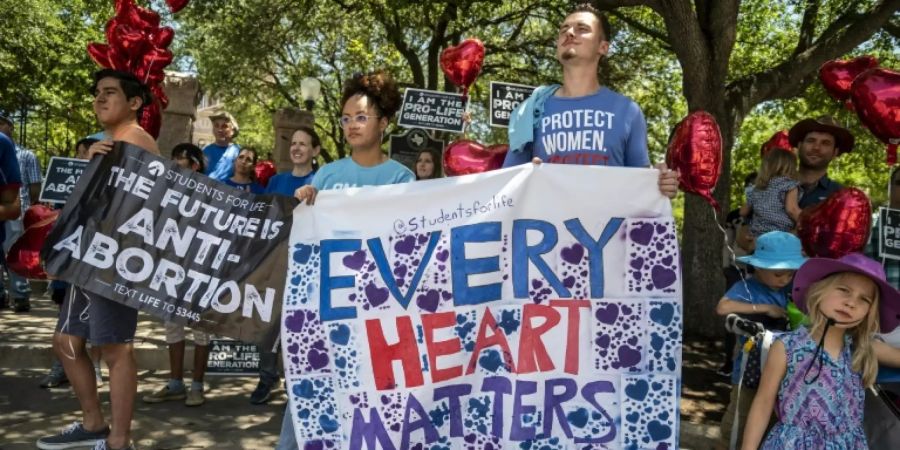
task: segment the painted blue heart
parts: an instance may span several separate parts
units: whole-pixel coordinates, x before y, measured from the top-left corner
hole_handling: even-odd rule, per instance
[[[299,383],[293,385],[292,390],[293,394],[299,397],[309,399],[314,398],[315,394],[314,388],[312,382],[309,380],[303,380]]]
[[[348,325],[344,324],[337,324],[330,332],[329,336],[331,341],[339,345],[347,345],[349,341],[350,335],[350,329]]]
[[[293,254],[293,258],[296,263],[303,265],[307,264],[312,254],[312,246],[302,244],[298,244]]]
[[[673,304],[665,303],[658,307],[651,310],[650,315],[651,320],[661,325],[666,326],[670,325],[671,322],[675,313]]]
[[[347,361],[345,357],[337,357],[335,360],[335,366],[342,369],[346,367]]]
[[[647,425],[647,429],[650,436],[654,441],[659,441],[667,439],[671,436],[672,432],[670,427],[656,420],[651,420]]]
[[[631,423],[637,423],[640,418],[640,414],[636,412],[632,412],[626,416],[627,421]]]
[[[659,351],[663,348],[664,344],[664,341],[662,337],[655,333],[651,334],[651,346],[654,350]]]
[[[339,427],[338,421],[334,418],[325,414],[321,414],[318,419],[319,424],[323,431],[327,433],[331,433],[337,431]]]
[[[626,387],[625,392],[627,396],[633,399],[638,401],[642,401],[645,399],[649,389],[649,384],[644,380],[637,380],[634,384],[630,384]]]
[[[567,415],[567,419],[569,423],[578,428],[583,428],[587,423],[589,416],[588,412],[586,408],[579,408],[575,411],[571,412]]]

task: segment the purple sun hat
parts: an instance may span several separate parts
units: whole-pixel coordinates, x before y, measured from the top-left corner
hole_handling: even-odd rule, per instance
[[[880,292],[879,312],[881,332],[888,333],[895,329],[900,323],[900,292],[886,281],[886,276],[882,265],[876,261],[859,253],[850,253],[838,259],[822,258],[811,258],[796,272],[793,282],[793,301],[802,312],[808,313],[806,305],[806,294],[810,285],[832,274],[843,272],[859,273],[868,277],[874,281],[878,287]]]

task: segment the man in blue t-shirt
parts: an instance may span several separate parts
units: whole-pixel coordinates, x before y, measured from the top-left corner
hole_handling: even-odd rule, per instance
[[[577,5],[560,26],[557,40],[556,55],[563,68],[563,85],[540,86],[512,115],[508,131],[510,148],[503,167],[513,166],[531,161],[555,163],[628,167],[649,167],[646,122],[638,105],[629,98],[610,90],[600,84],[598,70],[600,60],[609,52],[610,26],[605,16],[588,4]],[[663,165],[656,166],[660,169],[659,186],[661,193],[671,198],[677,194],[678,175]]]
[[[22,182],[14,144],[6,135],[0,132],[0,243],[5,238],[4,227],[4,221],[17,219],[21,213],[21,208],[19,192]],[[0,300],[0,309],[8,307],[8,300],[5,295]],[[2,262],[5,266],[5,254],[3,254]],[[0,119],[6,119],[4,116],[0,115]]]
[[[238,135],[239,131],[238,124],[232,115],[226,112],[210,116],[215,139],[214,143],[208,145],[202,150],[207,160],[207,168],[205,174],[214,179],[221,181],[225,181],[233,176],[233,172],[234,162],[240,152],[240,148],[237,144],[233,143],[233,139]]]

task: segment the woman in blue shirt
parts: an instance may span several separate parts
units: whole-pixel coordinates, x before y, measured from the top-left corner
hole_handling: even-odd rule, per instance
[[[310,184],[315,174],[315,161],[321,150],[321,144],[320,137],[311,127],[301,126],[292,135],[289,153],[293,167],[291,171],[278,174],[271,178],[265,192],[287,196],[293,196],[296,190],[301,187]]]
[[[382,70],[367,74],[360,74],[346,81],[343,88],[341,126],[347,141],[351,148],[351,155],[323,166],[314,176],[312,184],[298,188],[295,193],[297,199],[312,205],[319,190],[386,185],[410,182],[416,180],[413,172],[400,163],[388,158],[381,147],[383,134],[393,116],[401,105],[400,93],[392,77]],[[281,433],[276,450],[294,450],[302,447],[296,440],[289,409],[286,409]]]
[[[231,177],[224,180],[224,183],[235,188],[257,194],[262,194],[266,190],[262,186],[254,181],[255,169],[258,157],[255,149],[249,147],[241,149],[237,157],[234,161],[234,173]]]

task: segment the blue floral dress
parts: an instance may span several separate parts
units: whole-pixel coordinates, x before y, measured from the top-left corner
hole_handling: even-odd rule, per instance
[[[814,377],[819,365],[813,358],[817,346],[806,328],[802,327],[795,331],[779,336],[785,347],[787,359],[787,369],[779,390],[777,409],[779,421],[769,433],[761,449],[786,450],[822,450],[869,449],[862,426],[864,398],[864,389],[860,374],[853,371],[851,367],[852,360],[851,341],[846,336],[844,347],[837,362],[823,349],[821,353],[824,359],[819,377],[812,384],[805,384],[804,374],[810,364],[815,364],[808,375],[809,380]]]

